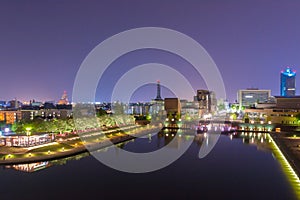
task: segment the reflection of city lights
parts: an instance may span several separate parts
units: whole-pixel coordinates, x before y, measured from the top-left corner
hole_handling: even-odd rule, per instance
[[[208,124],[207,127],[208,130],[211,130],[211,124]]]
[[[203,115],[204,120],[205,119],[208,119],[212,117],[212,114],[207,114]]]

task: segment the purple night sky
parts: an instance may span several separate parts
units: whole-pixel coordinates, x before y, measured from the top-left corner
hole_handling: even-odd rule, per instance
[[[40,1],[36,0],[20,1],[3,0],[0,4],[0,20],[1,24],[0,45],[0,61],[1,71],[0,100],[10,100],[14,98],[21,100],[58,100],[65,89],[71,98],[74,79],[81,63],[87,55],[94,47],[107,38],[122,31],[133,28],[151,26],[170,28],[181,32],[191,37],[200,43],[208,52],[218,66],[224,80],[228,99],[234,102],[237,90],[252,87],[272,90],[272,95],[279,95],[279,87],[280,71],[288,65],[300,72],[300,1],[273,1],[269,0],[233,1],[210,0],[196,1],[181,1],[177,0],[161,1],[157,0],[147,1],[134,0],[128,1],[99,1],[83,0],[79,1],[49,0]],[[132,67],[141,64],[151,62],[157,62],[169,65],[180,70],[192,79],[193,88],[204,88],[203,82],[198,84],[192,71],[183,70],[190,67],[188,63],[172,54],[156,50],[144,50],[130,53],[115,61],[107,72],[108,77],[118,77]],[[107,100],[107,94],[115,80],[108,78],[103,82],[108,85],[98,96],[99,101]],[[139,100],[155,98],[155,90],[153,93],[149,92]],[[298,88],[295,94],[299,94]],[[299,85],[299,75],[297,81]]]

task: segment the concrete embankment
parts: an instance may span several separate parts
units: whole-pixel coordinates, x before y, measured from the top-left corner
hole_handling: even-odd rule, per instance
[[[299,178],[300,176],[300,148],[297,143],[299,143],[300,141],[299,139],[297,140],[288,139],[285,135],[286,134],[282,133],[271,132],[270,135],[287,160],[298,176]]]

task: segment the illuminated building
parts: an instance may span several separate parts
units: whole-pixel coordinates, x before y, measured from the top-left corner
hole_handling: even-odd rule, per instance
[[[21,120],[22,118],[22,116],[21,111],[13,111],[5,110],[1,110],[0,113],[0,120],[1,122],[5,122],[7,124],[14,124],[16,122]]]
[[[194,101],[180,100],[181,108],[181,115],[184,116],[192,118],[198,118],[199,116],[199,103],[198,101]]]
[[[275,96],[276,102],[266,106],[262,106],[254,108],[246,108],[245,111],[246,115],[250,118],[250,120],[262,121],[265,123],[269,122],[269,121],[273,124],[294,124],[292,125],[298,124],[298,122],[297,115],[300,114],[300,96],[286,97],[279,96]]]
[[[280,79],[280,95],[283,96],[287,97],[291,96],[295,96],[296,89],[295,85],[296,71],[293,70],[289,67],[287,67],[284,72],[282,69]]]
[[[58,102],[58,105],[68,105],[69,103],[67,93],[65,90],[61,98]]]
[[[54,136],[53,134],[43,133],[36,133],[33,135],[20,135],[13,134],[0,137],[0,144],[6,146],[21,147],[36,146],[52,142],[54,141]]]
[[[249,88],[245,90],[239,90],[237,95],[238,101],[240,106],[250,107],[253,106],[258,103],[263,103],[267,102],[271,95],[271,90],[260,90],[257,88]]]
[[[197,90],[197,94],[194,98],[194,101],[197,101],[199,104],[199,115],[202,116],[205,114],[210,113],[212,113],[216,111],[217,102],[215,94],[213,91],[205,90]]]

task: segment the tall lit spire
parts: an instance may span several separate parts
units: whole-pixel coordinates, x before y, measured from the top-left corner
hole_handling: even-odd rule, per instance
[[[160,82],[158,79],[157,84],[157,94],[155,100],[158,101],[162,101],[163,99],[161,97],[161,91]]]
[[[61,98],[58,103],[60,105],[65,105],[69,104],[67,93],[65,90]]]

